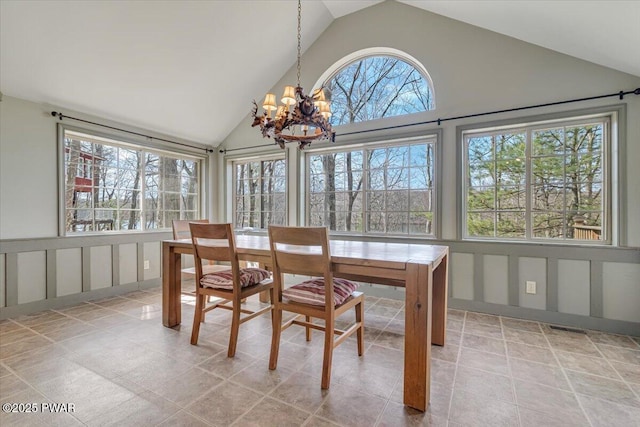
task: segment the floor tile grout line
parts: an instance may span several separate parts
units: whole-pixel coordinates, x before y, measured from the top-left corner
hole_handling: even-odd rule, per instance
[[[379,425],[383,418],[385,412],[389,405],[391,401],[391,395],[393,395],[393,392],[400,382],[404,383],[403,378],[403,376],[400,376],[395,382],[392,388],[390,389],[392,390],[390,395],[389,396],[386,400],[381,412],[378,415],[374,423],[374,426],[379,426]]]
[[[280,384],[279,384],[267,393],[259,391],[233,380],[233,377],[237,375],[249,367],[248,366],[229,377],[224,379],[224,381],[252,390],[262,395],[261,401],[268,397],[274,400],[296,409],[310,414],[310,418],[317,416],[316,413],[322,406],[327,398],[328,394],[323,397],[322,401],[316,410],[313,413],[290,403],[277,398],[271,395],[285,380]],[[291,370],[290,377],[299,372],[315,379],[316,378],[300,370],[305,365],[302,365],[298,370]],[[232,424],[233,425],[250,411],[254,407],[258,405],[257,402],[253,407],[236,419]],[[264,361],[260,359],[255,361],[250,365]],[[312,357],[313,355],[308,356]]]
[[[619,349],[632,352],[634,353],[638,353],[639,356],[640,354],[640,349],[636,349],[623,347],[605,343],[599,343],[595,344],[598,349],[599,350],[600,350],[599,346],[601,346],[610,347],[615,349]],[[621,362],[624,363],[626,362]]]
[[[594,373],[585,371],[582,371],[562,366],[561,367],[567,371],[578,373],[583,375],[587,375],[611,381],[613,381],[626,384],[627,382],[622,379],[617,379],[608,377]],[[620,375],[616,371],[616,374]]]
[[[595,427],[592,421],[579,398],[575,388],[569,378],[565,369],[561,363],[547,335],[548,334],[544,334],[546,340],[547,340],[551,350],[551,352],[556,362],[560,368],[562,373],[569,386],[574,397],[577,402],[580,409],[591,427]]]
[[[237,423],[254,408],[258,406],[266,397],[266,395],[261,393],[261,397],[242,414],[238,416],[235,420],[231,422],[230,426],[238,425]],[[237,384],[232,382],[232,384]]]
[[[509,375],[507,375],[503,374],[492,371],[487,370],[480,367],[470,366],[463,364],[461,366],[466,369],[476,370],[481,372],[490,374],[507,378],[511,378],[509,373]],[[440,359],[436,359],[446,363],[456,364],[459,364]],[[498,354],[494,353],[482,352],[489,355],[498,356]],[[469,347],[463,347],[466,349],[470,349]],[[517,359],[520,360],[527,360],[525,359]],[[506,355],[504,359],[507,359]]]
[[[451,417],[452,416],[452,412],[453,401],[455,393],[455,381],[456,381],[460,358],[463,346],[464,333],[464,329],[466,324],[466,320],[468,312],[464,310],[464,316],[462,322],[462,329],[461,333],[460,342],[458,346],[458,350],[451,387],[451,395],[449,399],[449,403],[447,413],[447,423],[454,422]]]
[[[167,421],[172,418],[176,417],[178,414],[183,413],[187,414],[187,415],[197,419],[197,420],[202,422],[208,426],[215,426],[204,419],[190,412],[184,408],[182,408],[176,412],[169,417],[157,424],[156,426],[160,426]]]
[[[514,402],[516,410],[517,420],[518,418],[519,427],[523,425],[518,396],[516,391],[515,382],[515,378],[513,374],[513,370],[511,364],[511,357],[510,359],[507,343],[505,339],[505,354],[511,387]],[[503,325],[502,317],[500,317],[501,330]]]
[[[32,389],[45,399],[51,402],[56,402],[47,396],[37,385],[33,384],[25,379],[16,372],[14,370],[14,374],[24,382]],[[87,425],[87,423],[82,421],[71,413],[67,413],[83,425]],[[95,373],[107,381],[112,383],[111,379],[105,377],[93,371],[90,371]],[[50,382],[55,379],[51,379],[50,381],[46,381],[41,384],[43,385]],[[89,368],[84,368],[87,369]]]
[[[595,399],[605,403],[612,404],[623,407],[638,411],[640,411],[640,406],[635,406],[624,403],[618,401],[614,401],[609,399],[603,398],[599,396],[595,396],[579,392],[575,392],[577,396],[583,396],[591,399]]]
[[[590,339],[592,338],[587,335],[587,337],[597,350],[602,356],[606,362],[622,380],[622,382],[626,385],[628,389],[630,389],[633,395],[635,395],[636,399],[640,402],[640,391],[636,392],[636,390],[631,386],[629,384],[625,379],[612,364],[610,358],[606,357],[599,346]],[[619,347],[622,348],[624,347]]]
[[[25,327],[38,336],[39,336],[50,342],[47,345],[57,344],[57,342],[41,333],[30,328],[25,326]],[[0,359],[0,362],[10,358],[21,355],[25,353],[43,348],[45,346],[41,346],[36,348],[23,351],[17,353],[5,358]],[[27,337],[13,342],[8,344],[2,346],[9,346],[20,343],[34,337],[32,335],[31,337]]]

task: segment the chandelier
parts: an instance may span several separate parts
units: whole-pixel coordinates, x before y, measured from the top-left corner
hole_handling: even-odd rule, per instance
[[[301,150],[315,140],[324,139],[335,141],[335,134],[328,120],[331,115],[330,102],[326,98],[323,88],[315,89],[311,96],[305,94],[300,84],[301,54],[301,1],[298,0],[297,33],[297,87],[286,86],[281,101],[282,105],[276,105],[276,98],[274,93],[267,93],[262,106],[264,110],[263,114],[258,115],[258,106],[254,99],[254,107],[252,111],[253,120],[252,127],[259,126],[263,137],[273,138],[280,148],[285,149],[285,143],[296,142]],[[277,111],[274,118],[270,117],[273,111]]]

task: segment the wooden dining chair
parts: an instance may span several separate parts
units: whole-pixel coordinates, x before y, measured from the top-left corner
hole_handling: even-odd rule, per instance
[[[240,323],[241,324],[271,310],[273,320],[272,305],[253,311],[241,307],[241,300],[264,291],[269,291],[271,303],[274,299],[273,282],[268,271],[258,268],[240,268],[235,242],[235,238],[231,224],[207,224],[193,222],[189,223],[194,250],[196,277],[196,304],[191,339],[191,344],[196,345],[198,341],[200,323],[204,321],[205,313],[216,308],[232,310],[232,319],[228,351],[228,358],[235,355]],[[229,262],[230,270],[216,272],[204,274],[203,260]],[[206,299],[209,295],[223,299],[207,307]]]
[[[206,224],[209,223],[209,219],[201,219],[197,220],[172,220],[173,240],[191,239],[191,234],[189,226],[189,222],[202,223]],[[210,262],[203,265],[203,273],[207,274],[219,271],[229,270],[231,266],[222,265],[218,265],[212,262]],[[195,264],[194,267],[189,267],[181,269],[181,273],[185,276],[195,279],[196,275]],[[181,294],[191,296],[195,296],[195,289],[189,292],[181,290]],[[206,302],[210,302],[209,298]]]
[[[329,389],[330,382],[333,350],[355,332],[357,333],[357,347],[359,357],[364,353],[364,294],[356,291],[357,285],[351,281],[333,277],[329,244],[328,231],[326,227],[291,227],[269,226],[269,233],[275,291],[273,331],[269,365],[269,369],[274,370],[277,366],[281,332],[294,324],[306,327],[306,340],[311,341],[311,329],[324,330],[324,350],[321,389]],[[335,329],[336,317],[355,307],[355,323],[346,330]],[[285,289],[283,285],[283,277],[285,273],[306,275],[314,278]],[[282,323],[283,311],[296,313],[296,317]],[[323,319],[325,325],[313,323],[311,318]]]

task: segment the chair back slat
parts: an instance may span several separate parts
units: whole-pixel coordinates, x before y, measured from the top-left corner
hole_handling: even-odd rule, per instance
[[[209,219],[202,219],[198,220],[172,220],[173,238],[174,240],[187,239],[191,239],[191,234],[189,226],[189,223],[193,222],[198,223],[209,223]]]
[[[328,229],[325,227],[296,227],[270,226],[269,228],[270,238],[280,243],[288,245],[307,246],[321,246],[322,242],[328,241]]]
[[[235,275],[235,270],[239,270],[238,259],[235,244],[235,240],[231,224],[215,224],[191,222],[189,225],[194,249],[194,254],[198,281],[202,275],[201,266],[202,260],[219,261],[230,262]]]
[[[269,226],[269,233],[273,264],[283,273],[300,274],[314,276],[323,276],[330,272],[330,256],[328,242],[328,231],[326,227],[289,227]]]
[[[299,254],[276,250],[274,264],[277,263],[279,269],[282,273],[286,273],[313,276],[324,276],[327,269],[327,262],[325,257],[321,255],[317,255]]]

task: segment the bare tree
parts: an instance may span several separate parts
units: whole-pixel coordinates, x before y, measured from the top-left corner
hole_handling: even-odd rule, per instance
[[[412,66],[397,58],[380,56],[367,58],[356,62],[346,67],[329,80],[326,91],[331,94],[332,114],[331,122],[335,125],[353,123],[427,110],[433,107],[430,87],[422,75]],[[321,209],[324,213],[324,224],[334,231],[342,226],[342,215],[339,220],[336,215],[338,202],[336,198],[338,194],[335,177],[339,153],[322,155],[324,205]],[[354,209],[363,185],[363,174],[353,167],[353,152],[345,152],[344,157],[344,167],[346,175],[346,186],[340,196],[345,198],[344,226],[347,231],[351,231],[354,225]],[[384,180],[394,179],[385,175]],[[393,184],[386,181],[385,185]]]

